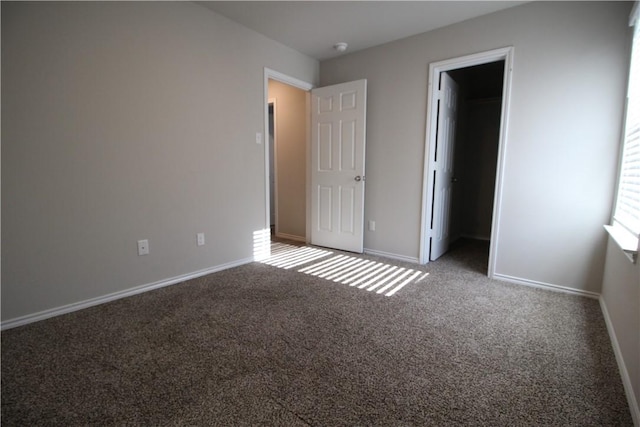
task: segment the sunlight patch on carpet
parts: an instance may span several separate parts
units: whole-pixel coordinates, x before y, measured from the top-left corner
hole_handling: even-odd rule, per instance
[[[280,268],[287,269],[303,267],[296,271],[368,291],[387,296],[393,295],[410,283],[417,283],[421,281],[429,274],[420,271],[342,254],[336,256],[332,251],[304,246],[298,246],[275,242],[270,245],[270,256],[260,261],[265,264]]]
[[[262,263],[285,269],[290,269],[330,255],[332,254],[332,252],[315,248],[307,247],[300,247],[279,243],[275,243],[271,245],[271,256],[262,261]]]
[[[256,261],[262,261],[269,258],[271,255],[271,240],[270,229],[265,229],[257,230],[253,232],[253,259]]]

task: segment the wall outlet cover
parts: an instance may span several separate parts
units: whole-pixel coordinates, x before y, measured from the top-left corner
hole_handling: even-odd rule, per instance
[[[138,255],[145,255],[149,254],[149,244],[148,240],[144,239],[146,240],[140,240],[137,242],[138,250]]]

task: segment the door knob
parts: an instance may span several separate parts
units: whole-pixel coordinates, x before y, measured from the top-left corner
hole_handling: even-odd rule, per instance
[[[355,181],[360,182],[362,179],[362,177],[360,176],[356,176],[355,179]]]

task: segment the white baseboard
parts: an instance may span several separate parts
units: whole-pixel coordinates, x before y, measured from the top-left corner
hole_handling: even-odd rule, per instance
[[[415,257],[410,257],[408,256],[391,253],[375,250],[365,248],[364,251],[365,254],[385,257],[402,261],[414,263],[419,263],[419,259]]]
[[[638,400],[635,395],[632,385],[628,370],[627,370],[612,322],[607,309],[604,299],[601,296],[599,299],[600,305],[608,332],[611,341],[615,356],[622,380],[625,392],[629,405],[634,424],[636,427],[640,426],[640,409],[638,405]]]
[[[220,271],[252,262],[254,258],[250,258],[231,262],[190,273],[139,286],[98,297],[54,308],[4,321],[0,325],[0,330],[5,330],[25,325],[49,318],[69,313],[123,298],[186,281]]]
[[[306,238],[301,236],[292,235],[284,233],[278,233],[275,233],[275,237],[279,238],[284,239],[301,242],[306,243]]]
[[[492,278],[494,279],[522,285],[556,291],[566,293],[583,296],[595,299],[599,299],[600,294],[593,292],[555,285],[547,283],[524,279],[502,274],[494,273]]]

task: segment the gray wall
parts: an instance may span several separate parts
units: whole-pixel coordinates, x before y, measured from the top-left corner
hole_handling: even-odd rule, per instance
[[[640,405],[640,263],[632,264],[613,240],[609,239],[606,255],[605,269],[602,290],[601,303],[606,309],[611,334],[618,346],[619,354],[623,361],[628,377],[622,380],[630,380],[625,385],[627,389],[631,388],[631,401],[635,400],[635,408],[636,422],[640,421],[638,409]]]
[[[275,155],[277,175],[277,219],[276,232],[279,237],[292,238],[304,241],[306,233],[306,195],[307,131],[306,127],[308,114],[306,98],[307,93],[301,89],[273,80],[269,80],[268,97],[276,100],[276,128],[275,132],[276,144]]]
[[[513,82],[501,217],[498,240],[496,273],[504,276],[599,293],[602,281],[606,239],[601,226],[609,221],[615,181],[621,121],[628,61],[628,18],[632,3],[598,2],[535,2],[321,63],[321,81],[323,85],[364,78],[368,78],[367,181],[365,220],[376,220],[376,231],[365,234],[365,248],[418,258],[419,247],[428,63],[506,46],[514,46]]]
[[[256,144],[256,132],[264,132],[264,66],[310,82],[317,82],[319,63],[191,2],[86,2],[54,3],[2,2],[2,280],[2,321],[253,257],[253,231],[265,228],[265,183],[264,146]],[[151,255],[137,257],[136,240],[149,239]],[[206,232],[207,245],[196,247],[196,232]]]

